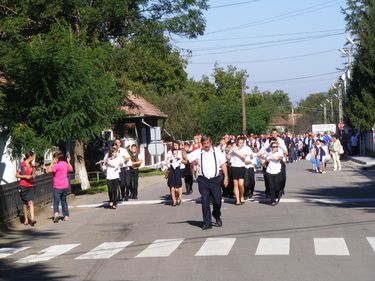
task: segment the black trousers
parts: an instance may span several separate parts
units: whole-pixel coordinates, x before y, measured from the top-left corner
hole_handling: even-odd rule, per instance
[[[281,161],[281,190],[284,191],[286,184],[287,177],[286,176],[286,165],[284,161]]]
[[[198,188],[200,193],[202,197],[202,203],[203,225],[210,226],[212,222],[211,213],[210,203],[212,200],[213,208],[212,216],[218,219],[221,215],[221,185],[224,176],[220,175],[214,178],[208,179],[202,176],[198,176],[197,180],[198,184]]]
[[[270,187],[268,173],[266,173],[266,167],[263,167],[262,170],[263,175],[264,179],[265,187],[265,194],[269,195],[270,193]]]
[[[129,171],[129,178],[130,188],[131,196],[132,198],[136,198],[138,195],[138,169],[134,169],[130,168]]]
[[[117,179],[107,179],[108,193],[109,197],[109,201],[115,205],[117,205],[118,196],[118,192],[119,180]]]
[[[245,192],[244,196],[247,197],[252,196],[254,192],[255,184],[255,175],[254,168],[250,167],[252,168],[246,168],[245,171],[245,175],[244,182]]]
[[[193,192],[192,188],[193,184],[193,176],[191,175],[185,175],[184,178],[185,183],[186,193],[189,194]]]
[[[122,198],[129,197],[130,191],[130,175],[129,170],[128,170],[125,168],[121,168],[120,175],[120,184],[121,196]]]
[[[270,190],[271,203],[274,202],[277,197],[279,197],[279,193],[281,192],[282,188],[281,184],[282,180],[282,177],[281,172],[277,174],[273,174],[267,173],[267,176],[269,180]]]

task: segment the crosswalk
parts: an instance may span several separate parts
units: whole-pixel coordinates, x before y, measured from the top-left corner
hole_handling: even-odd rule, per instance
[[[177,249],[183,249],[185,241],[190,240],[183,238],[176,238],[174,239],[158,239],[152,242],[133,257],[134,259],[149,258],[160,258],[172,256]],[[259,238],[255,253],[251,253],[250,247],[240,247],[247,255],[262,256],[289,256],[292,242],[290,238]],[[139,246],[133,241],[120,241],[118,242],[105,242],[85,253],[78,256],[71,254],[69,258],[73,257],[74,260],[88,260],[109,259],[122,251],[135,245],[132,251]],[[194,257],[228,256],[236,243],[241,238],[227,237],[213,237],[205,239],[201,246],[195,253]],[[350,256],[351,254],[344,238],[340,237],[336,238],[331,238],[320,237],[318,238],[312,238],[310,242],[313,247],[316,256]],[[83,245],[79,243],[73,244],[65,244],[53,245],[41,250],[35,254],[28,255],[15,261],[17,263],[23,264],[45,262],[63,255]],[[9,247],[5,248],[0,248],[0,260],[14,256],[16,257],[33,248],[31,247]],[[371,255],[375,257],[375,237],[366,237],[365,241],[368,246],[368,251],[367,255]],[[299,249],[298,253],[303,252],[303,249]],[[305,249],[311,248],[305,244]],[[310,253],[307,249],[306,253]]]

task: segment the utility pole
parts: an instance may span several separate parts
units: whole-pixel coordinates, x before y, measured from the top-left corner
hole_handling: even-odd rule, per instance
[[[292,103],[292,125],[293,133],[295,133],[295,124],[294,111],[294,107]]]
[[[242,76],[241,81],[241,88],[242,106],[242,131],[245,136],[246,134],[246,116],[246,105],[245,100],[244,83],[244,79]]]
[[[326,103],[323,103],[324,115],[324,124],[327,124],[327,114],[326,107]]]
[[[337,88],[338,92],[339,110],[339,123],[342,123],[343,121],[343,102],[342,104],[343,96],[343,90],[344,86],[343,82],[344,82],[340,77],[338,81],[338,86]]]
[[[330,98],[331,112],[331,123],[334,123],[334,119],[333,104],[333,99],[332,94]]]

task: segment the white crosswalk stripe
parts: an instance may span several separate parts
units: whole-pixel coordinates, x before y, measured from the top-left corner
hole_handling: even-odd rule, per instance
[[[367,239],[373,250],[375,251],[375,237],[367,237]]]
[[[202,246],[195,255],[196,256],[224,256],[228,255],[236,240],[236,238],[208,238],[204,243]]]
[[[30,248],[31,247],[21,247],[17,248],[0,248],[0,258],[5,258],[9,256],[17,253]]]
[[[183,239],[158,239],[160,240],[156,240],[146,248],[146,249],[136,256],[137,258],[144,257],[165,257],[169,256],[172,252],[176,250],[179,245],[185,240]]]
[[[30,255],[15,262],[19,263],[30,263],[35,262],[46,261],[51,260],[51,259],[63,254],[80,245],[81,244],[66,244],[62,245],[57,245],[51,246],[39,252],[39,255]]]
[[[108,259],[112,257],[114,255],[121,251],[133,242],[134,241],[126,241],[122,242],[106,242],[100,245],[88,252],[74,259]]]
[[[323,255],[342,256],[349,256],[350,254],[345,241],[344,238],[314,238],[315,254],[318,255]]]
[[[290,243],[290,239],[288,238],[261,238],[259,241],[257,249],[255,255],[289,255]]]
[[[313,242],[316,256],[351,256],[344,238],[314,238],[306,243],[305,242],[306,249],[310,248]],[[221,256],[228,256],[238,238],[224,237],[212,237],[206,239],[194,256],[198,257]],[[177,238],[175,239],[159,239],[154,241],[150,244],[137,255],[133,258],[169,257],[185,240],[184,238]],[[76,260],[109,259],[123,250],[135,241],[121,241],[119,242],[105,242],[87,252],[80,255],[74,258]],[[260,238],[256,249],[255,256],[267,256],[290,255],[290,238]],[[81,244],[64,244],[60,245],[54,245],[44,249],[35,254],[27,256],[16,261],[18,263],[33,263],[47,261],[62,255],[68,252]],[[5,247],[0,249],[0,258],[6,258],[28,249],[32,247]],[[375,251],[375,237],[365,237],[370,246],[369,250]],[[247,255],[253,255],[249,251]]]

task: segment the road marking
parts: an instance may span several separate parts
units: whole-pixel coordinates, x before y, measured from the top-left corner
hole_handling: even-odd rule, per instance
[[[61,245],[54,245],[40,251],[39,254],[41,255],[30,255],[15,262],[19,263],[30,263],[35,262],[46,261],[51,260],[51,259],[63,254],[80,245],[81,244],[65,244]]]
[[[196,256],[224,256],[228,255],[236,240],[236,238],[208,238],[201,247],[195,255]]]
[[[124,241],[122,242],[107,242],[103,243],[90,251],[74,259],[108,259],[122,250],[129,245],[135,241]]]
[[[20,247],[18,248],[0,248],[0,258],[4,258],[17,253],[30,248],[32,247]]]
[[[335,199],[319,198],[287,198],[283,197],[281,200],[281,203],[310,203],[333,204],[338,204],[361,203],[375,203],[375,198],[339,198]],[[135,201],[119,202],[117,206],[127,206],[148,205],[171,204],[172,200],[164,200],[139,200]],[[108,203],[99,203],[95,204],[86,204],[69,206],[69,208],[93,208],[104,207],[108,205]],[[270,199],[266,198],[253,198],[256,199],[252,202],[247,202],[245,205],[249,204],[269,202]],[[194,199],[183,199],[182,201],[185,203],[200,203],[202,198],[196,198]],[[223,198],[221,202],[230,203],[234,203],[234,199],[228,198]]]
[[[290,238],[260,238],[257,249],[255,255],[289,255],[290,243]]]
[[[367,237],[367,239],[373,250],[375,251],[375,237]]]
[[[135,257],[137,258],[142,257],[168,257],[173,251],[177,249],[177,247],[185,240],[183,239],[160,239],[156,240],[151,244],[144,250],[139,254]]]
[[[350,254],[345,241],[344,238],[314,238],[315,254],[318,255],[324,255],[343,256],[349,256]]]

